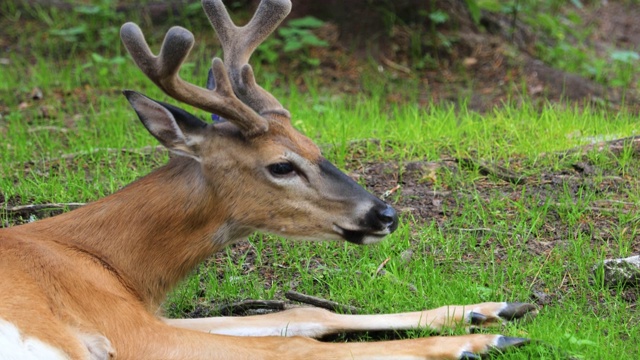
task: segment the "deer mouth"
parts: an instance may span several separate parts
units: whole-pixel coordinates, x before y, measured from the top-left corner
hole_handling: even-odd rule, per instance
[[[369,244],[376,243],[380,241],[387,235],[391,232],[387,229],[380,231],[374,231],[361,229],[355,230],[344,228],[334,223],[333,227],[334,231],[339,235],[345,240],[352,243],[359,245]]]

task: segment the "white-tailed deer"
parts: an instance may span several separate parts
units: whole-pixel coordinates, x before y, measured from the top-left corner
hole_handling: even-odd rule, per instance
[[[494,348],[500,349],[524,343],[528,340],[485,334],[363,343],[326,343],[311,339],[335,332],[421,328],[439,329],[457,324],[479,326],[497,324],[537,312],[533,305],[518,303],[485,303],[463,306],[446,306],[433,310],[384,315],[341,315],[313,308],[301,308],[268,315],[240,318],[164,319],[156,314],[167,293],[201,261],[222,248],[259,230],[301,240],[341,239],[362,245],[377,242],[397,228],[397,214],[391,207],[369,193],[322,157],[315,144],[292,127],[289,112],[271,95],[255,83],[252,69],[247,63],[252,51],[274,30],[290,11],[290,0],[263,0],[251,22],[242,28],[234,26],[220,0],[203,0],[203,7],[221,41],[225,59],[213,59],[209,90],[182,81],[177,72],[193,46],[193,34],[182,28],[170,28],[157,58],[149,49],[139,27],[129,22],[120,29],[123,42],[141,70],[172,98],[224,117],[229,121],[209,124],[178,108],[127,90],[125,94],[147,130],[175,155],[169,163],[114,194],[69,213],[24,225],[0,230],[0,359],[279,359],[473,359]]]

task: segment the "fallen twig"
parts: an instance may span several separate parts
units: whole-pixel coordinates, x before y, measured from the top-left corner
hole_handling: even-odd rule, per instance
[[[619,204],[625,206],[635,206],[636,204],[637,203],[624,201],[619,200],[605,199],[601,199],[599,200],[595,200],[594,202],[595,204],[606,203]]]
[[[29,128],[26,132],[31,133],[42,131],[52,131],[64,133],[67,133],[69,130],[66,128],[54,126],[36,126],[38,127]]]
[[[386,191],[381,195],[381,199],[383,200],[390,196],[402,187],[399,185],[397,185],[391,189]]]
[[[581,206],[580,209],[593,212],[597,212],[604,213],[602,212],[611,213],[620,213],[625,214],[636,213],[639,211],[636,209],[631,210],[622,208],[608,207]],[[565,208],[569,207],[573,208],[579,205],[571,203],[571,204],[556,203],[554,204],[556,207]]]
[[[274,312],[286,310],[288,305],[284,301],[276,300],[247,300],[228,304],[222,305],[214,309],[214,312],[224,316],[241,315],[245,315],[250,312],[257,310],[266,310]]]
[[[387,257],[378,267],[376,271],[376,275],[377,275],[382,271],[384,267],[388,262],[390,259],[390,257]]]
[[[489,228],[451,228],[452,230],[456,230],[462,232],[485,232],[501,234],[513,235],[511,232],[501,231]]]
[[[406,74],[411,74],[411,70],[407,67],[394,62],[382,55],[379,56],[379,57],[382,63],[388,67],[394,70],[402,72]]]
[[[48,210],[68,209],[71,210],[78,208],[85,205],[87,203],[81,203],[74,202],[70,203],[54,203],[36,204],[20,205],[7,208],[3,210],[10,214],[15,213],[33,213]]]
[[[533,280],[530,283],[529,287],[529,291],[531,291],[536,282],[541,271],[548,261],[553,251],[554,250],[550,250],[534,276]]]
[[[615,154],[620,153],[626,144],[632,145],[636,151],[640,151],[640,135],[598,142],[576,147],[563,151],[544,154],[541,155],[554,155],[562,157],[578,153],[582,153],[595,150],[598,151],[608,150]]]
[[[460,158],[455,161],[462,166],[473,167],[477,167],[480,173],[485,176],[491,175],[501,180],[517,185],[522,184],[526,181],[526,177],[517,175],[509,170],[497,165],[491,164],[481,160],[475,160],[468,158]]]
[[[353,306],[340,304],[336,302],[312,296],[304,294],[294,291],[288,291],[285,293],[285,297],[290,300],[300,302],[329,310],[335,312],[349,314],[357,314],[360,310],[356,307]]]

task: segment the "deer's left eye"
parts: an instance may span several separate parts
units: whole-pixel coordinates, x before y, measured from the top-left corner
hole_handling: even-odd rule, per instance
[[[276,177],[281,177],[291,175],[295,172],[295,168],[294,167],[291,163],[287,162],[283,162],[281,163],[276,163],[268,166],[268,169],[271,174]]]

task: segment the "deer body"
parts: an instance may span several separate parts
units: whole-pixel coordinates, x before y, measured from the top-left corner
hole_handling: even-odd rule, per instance
[[[345,240],[359,245],[377,242],[397,228],[397,215],[389,205],[376,198],[322,157],[316,144],[292,128],[289,114],[274,97],[254,83],[253,72],[247,62],[254,48],[271,33],[290,10],[289,0],[264,0],[250,23],[241,29],[232,24],[220,0],[203,0],[203,6],[222,41],[226,60],[214,59],[207,90],[181,81],[177,72],[193,44],[192,34],[181,28],[170,29],[158,58],[149,50],[139,27],[125,23],[120,34],[138,66],[166,93],[179,100],[223,116],[229,120],[211,125],[180,109],[128,90],[124,93],[148,131],[174,154],[168,164],[109,196],[69,213],[20,226],[0,230],[0,359],[263,359],[473,359],[476,353],[523,343],[527,340],[494,335],[473,335],[458,337],[437,337],[389,342],[329,344],[310,339],[341,331],[398,330],[426,327],[436,330],[457,324],[487,326],[536,312],[532,305],[516,303],[487,303],[389,315],[339,315],[317,309],[296,309],[270,315],[240,318],[164,319],[157,315],[167,293],[206,257],[257,230],[307,240]]]

